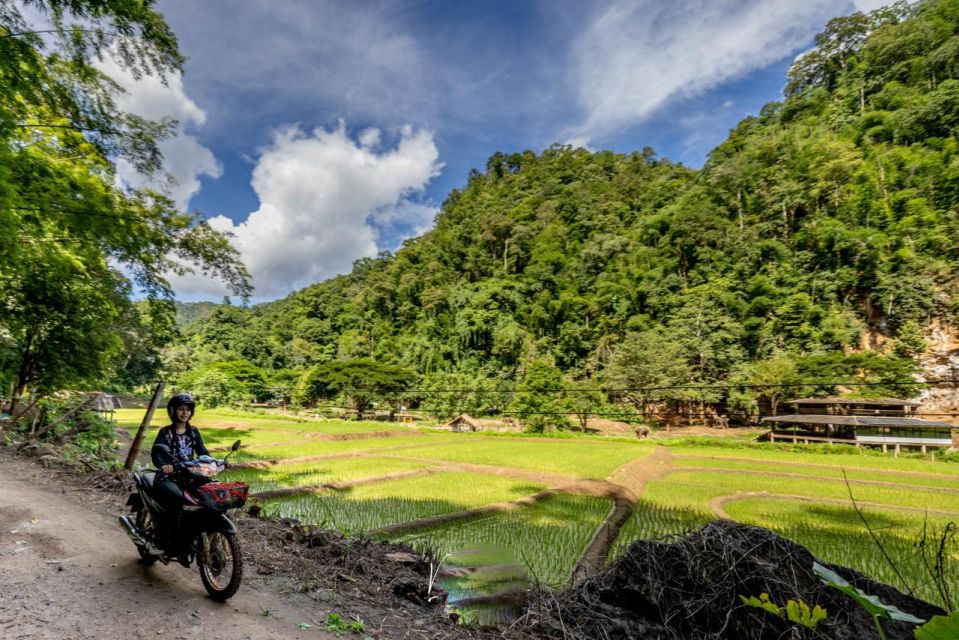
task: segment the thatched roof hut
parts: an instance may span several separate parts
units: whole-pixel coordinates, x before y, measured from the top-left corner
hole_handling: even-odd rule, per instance
[[[458,416],[443,426],[450,427],[453,432],[474,432],[479,430],[483,427],[473,418],[465,413]]]

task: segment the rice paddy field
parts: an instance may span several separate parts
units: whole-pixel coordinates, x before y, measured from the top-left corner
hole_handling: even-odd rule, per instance
[[[940,547],[941,534],[954,530],[959,517],[959,464],[942,459],[883,456],[836,445],[828,451],[816,447],[755,445],[720,436],[695,442],[665,439],[638,441],[601,437],[545,438],[458,433],[389,423],[317,420],[274,414],[210,410],[195,420],[209,448],[224,450],[237,438],[244,442],[228,478],[249,482],[252,493],[273,492],[259,499],[267,515],[296,518],[305,523],[400,540],[449,559],[449,564],[490,567],[495,577],[504,557],[520,566],[532,580],[555,587],[565,583],[597,530],[613,512],[613,494],[632,496],[636,507],[608,552],[610,559],[636,539],[667,539],[721,517],[768,528],[803,545],[824,561],[845,565],[940,605],[959,598],[959,545],[953,537]],[[142,418],[142,410],[120,410],[117,421],[132,434]],[[165,420],[157,415],[147,436],[146,447]],[[937,562],[945,579],[938,584],[931,578]],[[458,586],[467,596],[475,588],[468,583]]]

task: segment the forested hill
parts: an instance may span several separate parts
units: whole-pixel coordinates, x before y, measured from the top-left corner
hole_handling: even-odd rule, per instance
[[[408,242],[395,254],[357,261],[352,273],[308,287],[262,309],[220,308],[191,328],[198,361],[242,358],[266,369],[304,369],[327,359],[365,357],[407,366],[424,375],[453,370],[510,379],[532,360],[547,360],[574,379],[598,374],[641,381],[716,381],[757,374],[770,361],[786,373],[825,367],[862,371],[863,364],[902,372],[909,368],[901,359],[922,349],[921,328],[933,317],[956,320],[959,251],[959,0],[935,0],[836,19],[790,70],[784,101],[768,103],[759,115],[744,119],[698,171],[672,163],[648,149],[627,155],[556,146],[543,152],[497,153],[444,201],[433,230]],[[887,336],[881,356],[868,351],[851,365],[848,354],[870,347],[868,336]]]

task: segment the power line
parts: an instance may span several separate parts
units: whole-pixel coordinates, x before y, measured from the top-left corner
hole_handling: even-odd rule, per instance
[[[647,411],[636,410],[632,411],[610,411],[600,408],[595,409],[591,408],[586,410],[552,411],[496,410],[490,414],[489,409],[479,409],[482,413],[478,413],[473,416],[481,419],[484,415],[490,417],[562,416],[584,416],[602,418],[633,418],[679,417],[706,418],[703,412],[693,412],[691,416],[687,412],[663,410]],[[308,410],[316,412],[327,410],[355,411],[354,407],[331,404],[312,406]],[[774,415],[761,413],[742,413],[734,412],[736,416],[751,420],[757,420]],[[478,411],[476,407],[460,407],[455,409],[444,409],[443,412],[455,415]],[[947,413],[926,413],[909,416],[922,418],[934,416],[939,417],[959,417],[959,412]],[[431,408],[418,407],[414,409],[408,409],[405,413],[436,414]],[[379,407],[363,411],[375,412]],[[858,417],[878,417],[870,415]],[[394,410],[396,414],[404,411]]]
[[[617,388],[579,388],[511,389],[506,390],[498,389],[461,388],[443,389],[409,389],[394,393],[398,395],[451,393],[502,394],[523,393],[567,393],[571,394],[600,392],[610,394],[673,390],[730,390],[784,388],[829,387],[835,386],[844,387],[901,387],[948,384],[959,385],[959,379],[954,378],[924,380],[867,382],[859,381],[812,381],[797,383],[744,384],[727,383],[704,385],[671,385]],[[371,393],[369,389],[343,389],[343,393]]]

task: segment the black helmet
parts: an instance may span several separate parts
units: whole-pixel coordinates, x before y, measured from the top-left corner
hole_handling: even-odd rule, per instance
[[[171,421],[175,421],[176,410],[181,406],[189,406],[191,413],[191,418],[195,410],[195,402],[192,396],[188,393],[180,393],[169,399],[167,406],[167,412]]]

